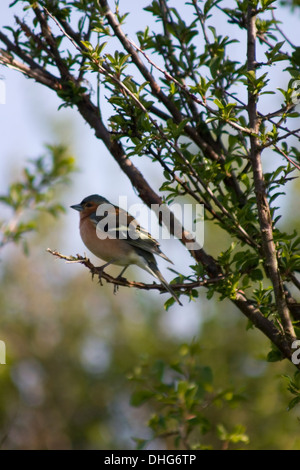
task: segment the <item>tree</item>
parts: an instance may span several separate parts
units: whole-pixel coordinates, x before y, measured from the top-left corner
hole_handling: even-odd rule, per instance
[[[18,0],[11,5],[22,4],[27,11],[26,20],[16,16],[16,26],[0,30],[0,62],[21,72],[28,77],[49,88],[61,98],[62,105],[76,109],[104,144],[147,206],[166,206],[183,194],[196,204],[203,204],[207,219],[230,240],[226,249],[212,256],[203,246],[189,250],[193,261],[190,276],[176,276],[173,283],[178,294],[196,298],[200,287],[206,289],[208,298],[229,299],[249,321],[249,325],[258,329],[273,343],[268,360],[286,359],[293,361],[300,317],[299,296],[300,238],[295,231],[287,232],[282,228],[275,200],[285,192],[300,169],[300,153],[296,146],[300,134],[297,125],[299,94],[299,48],[289,40],[276,19],[275,1],[237,1],[234,8],[229,8],[226,1],[187,2],[176,8],[165,0],[155,0],[145,9],[156,21],[154,30],[136,31],[136,43],[126,35],[126,13],[121,11],[122,5],[104,0],[70,2],[49,0],[40,1]],[[150,182],[131,161],[133,155],[159,162],[165,180],[157,194],[153,189]],[[284,89],[280,83],[270,86],[270,79],[274,80],[273,69],[283,74],[287,84]],[[230,59],[231,47],[238,42],[241,52],[240,62]],[[184,227],[180,226],[180,240],[188,249],[191,237]],[[228,27],[228,35],[223,35],[214,21],[215,16]],[[122,281],[123,285],[145,288],[163,289],[159,285],[152,286]],[[170,233],[178,233],[178,224],[171,212]],[[110,104],[110,116],[104,116],[103,99]],[[264,158],[274,166],[267,172],[263,167]],[[94,270],[87,260],[74,257],[74,261],[82,262]],[[237,31],[247,35],[247,44],[240,39]],[[271,94],[277,98],[271,103],[265,99]],[[280,98],[280,106],[272,106]],[[121,282],[105,276],[111,282]],[[296,402],[300,398],[296,387]],[[169,299],[166,308],[174,302]]]

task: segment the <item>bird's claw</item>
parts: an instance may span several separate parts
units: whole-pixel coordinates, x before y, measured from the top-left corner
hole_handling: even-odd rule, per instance
[[[118,284],[114,284],[114,285],[113,293],[115,294],[117,293],[119,289],[119,285]],[[119,275],[119,277],[118,275],[115,279],[118,281],[126,281],[126,278],[123,277]]]
[[[102,280],[103,272],[104,274],[104,269],[106,266],[106,265],[104,266],[100,266],[96,268],[96,272],[93,275],[97,273],[98,277],[98,280],[101,286],[103,286]]]

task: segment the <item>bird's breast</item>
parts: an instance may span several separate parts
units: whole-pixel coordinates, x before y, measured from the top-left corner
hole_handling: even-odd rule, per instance
[[[81,220],[80,226],[80,235],[85,245],[94,255],[107,262],[114,260],[114,264],[124,266],[128,264],[135,264],[135,259],[137,256],[134,249],[124,240],[109,238],[106,233],[100,232],[96,232],[96,227],[88,218]]]

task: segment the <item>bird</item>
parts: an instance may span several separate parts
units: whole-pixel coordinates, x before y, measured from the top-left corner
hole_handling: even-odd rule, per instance
[[[160,272],[154,254],[159,256],[172,264],[174,263],[161,251],[159,243],[143,228],[139,225],[136,219],[125,210],[111,203],[105,198],[97,194],[93,194],[83,199],[79,204],[69,206],[80,213],[80,223],[79,225],[81,238],[86,247],[96,256],[106,262],[101,268],[102,270],[111,264],[115,265],[124,266],[118,277],[121,278],[127,268],[133,264],[138,266],[158,279],[179,305],[182,306],[179,298]]]

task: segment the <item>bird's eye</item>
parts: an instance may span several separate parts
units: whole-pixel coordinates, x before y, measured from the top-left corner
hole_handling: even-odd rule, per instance
[[[93,204],[89,202],[85,204],[86,208],[87,206],[88,208],[93,206]]]

